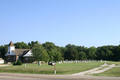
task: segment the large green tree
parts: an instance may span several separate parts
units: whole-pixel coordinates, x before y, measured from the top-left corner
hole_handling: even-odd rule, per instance
[[[38,44],[37,44],[33,47],[32,52],[33,53],[33,56],[32,56],[34,60],[38,61],[38,63],[39,63],[39,61],[48,61],[49,60],[49,57],[47,52],[41,44],[38,43]],[[39,64],[38,65],[39,65]]]
[[[43,45],[43,46],[46,50],[48,54],[50,59],[48,60],[51,61],[58,61],[63,60],[63,56],[62,58],[63,55],[60,53],[62,52],[60,47],[55,45],[55,44],[51,42],[47,42],[41,45]]]
[[[66,49],[65,56],[64,54],[65,59],[72,60],[78,60],[79,59],[79,55],[77,50],[77,46],[69,44],[67,46],[66,44],[67,51]]]
[[[95,59],[96,57],[96,48],[93,46],[89,48],[88,51],[87,56],[88,54],[88,59]]]

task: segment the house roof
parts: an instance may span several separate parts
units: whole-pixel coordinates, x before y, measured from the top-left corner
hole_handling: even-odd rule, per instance
[[[29,49],[16,49],[12,51],[14,52],[14,53],[19,56],[24,55],[30,51]]]
[[[13,41],[10,41],[9,46],[13,46],[15,45],[11,42]]]

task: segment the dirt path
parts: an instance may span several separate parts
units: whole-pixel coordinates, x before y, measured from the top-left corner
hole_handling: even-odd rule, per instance
[[[0,67],[11,66],[9,65],[0,65]]]
[[[120,77],[105,77],[95,76],[85,75],[81,76],[77,75],[48,75],[34,74],[22,74],[18,73],[20,74],[16,73],[0,73],[0,80],[120,80]]]
[[[83,76],[81,75],[94,74],[101,73],[110,69],[116,66],[114,65],[116,64],[108,65],[107,65],[105,61],[105,64],[100,66],[100,67],[95,68],[87,71],[84,71],[79,73],[71,74],[74,75],[80,75]],[[103,68],[106,66],[108,68]]]

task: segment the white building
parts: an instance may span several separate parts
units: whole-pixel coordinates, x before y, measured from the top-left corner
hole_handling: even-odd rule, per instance
[[[0,64],[4,64],[4,61],[1,57],[0,60]]]

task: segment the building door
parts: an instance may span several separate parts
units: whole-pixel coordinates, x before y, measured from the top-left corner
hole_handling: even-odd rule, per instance
[[[10,57],[8,57],[8,62],[10,62]]]

